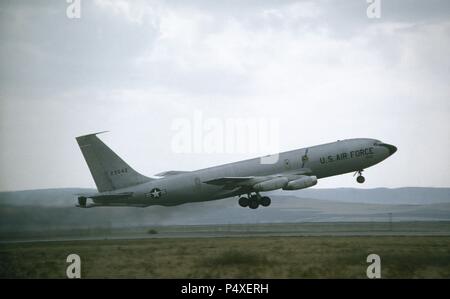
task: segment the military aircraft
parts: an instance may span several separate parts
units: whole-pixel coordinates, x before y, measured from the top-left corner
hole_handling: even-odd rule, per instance
[[[284,152],[277,155],[263,157],[192,171],[177,171],[173,170],[160,173],[151,178],[138,173],[124,161],[97,137],[98,133],[75,137],[85,159],[98,189],[98,193],[84,194],[78,194],[78,207],[85,208],[104,206],[124,206],[145,207],[154,205],[173,206],[188,203],[215,200],[231,197],[239,197],[238,202],[240,206],[255,209],[261,206],[266,207],[271,204],[271,199],[259,193],[280,189],[285,190],[296,190],[310,187],[317,184],[318,179],[353,172],[358,175],[356,179],[358,183],[364,183],[365,179],[362,175],[363,170],[384,160],[396,152],[397,148],[393,145],[385,143],[375,139],[364,138],[350,139]],[[271,159],[274,163],[265,163]]]

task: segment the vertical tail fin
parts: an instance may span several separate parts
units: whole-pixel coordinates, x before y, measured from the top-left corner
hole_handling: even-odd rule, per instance
[[[79,146],[89,168],[96,185],[99,192],[110,191],[127,187],[147,182],[153,179],[140,174],[133,169],[96,136],[98,133],[76,137]]]

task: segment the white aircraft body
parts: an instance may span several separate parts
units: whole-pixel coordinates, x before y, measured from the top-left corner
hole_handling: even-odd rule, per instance
[[[310,187],[317,184],[318,179],[353,172],[357,175],[357,183],[364,183],[365,179],[361,174],[363,170],[381,162],[397,151],[396,147],[378,140],[365,138],[350,139],[289,151],[273,156],[251,159],[194,171],[168,171],[154,175],[158,178],[150,178],[138,173],[125,162],[97,137],[98,132],[76,138],[85,159],[98,189],[97,193],[78,195],[78,207],[87,208],[101,206],[126,206],[145,207],[154,205],[173,206],[188,203],[215,200],[231,197],[239,197],[239,206],[255,209],[261,206],[267,207],[272,202],[270,198],[259,193],[278,189],[287,190],[296,190]],[[264,161],[273,161],[276,163],[261,163]]]

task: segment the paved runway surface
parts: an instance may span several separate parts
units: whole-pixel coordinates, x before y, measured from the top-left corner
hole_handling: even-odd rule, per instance
[[[117,229],[93,229],[75,232],[68,231],[50,232],[46,235],[44,232],[23,234],[12,234],[0,236],[0,243],[44,242],[61,241],[90,240],[148,239],[155,238],[216,238],[239,237],[310,236],[450,236],[450,222],[410,222],[388,223],[379,222],[371,223],[367,222],[361,223],[315,223],[263,224],[196,226],[174,226],[147,228]]]

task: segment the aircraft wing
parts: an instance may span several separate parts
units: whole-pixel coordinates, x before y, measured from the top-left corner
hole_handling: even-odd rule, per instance
[[[306,175],[311,174],[311,170],[308,168],[303,168],[303,169],[292,171],[287,171],[279,174],[268,176],[258,176],[236,177],[224,177],[212,179],[213,180],[203,181],[203,183],[220,186],[223,186],[228,189],[240,187],[251,187],[257,183],[263,182],[272,179],[279,177],[286,177],[290,180],[293,180],[302,176]]]
[[[251,181],[258,177],[254,176],[250,176],[248,177],[223,177],[211,180],[205,181],[203,183],[214,185],[223,186],[227,186],[231,185],[240,186],[245,185],[246,181],[247,183]]]

